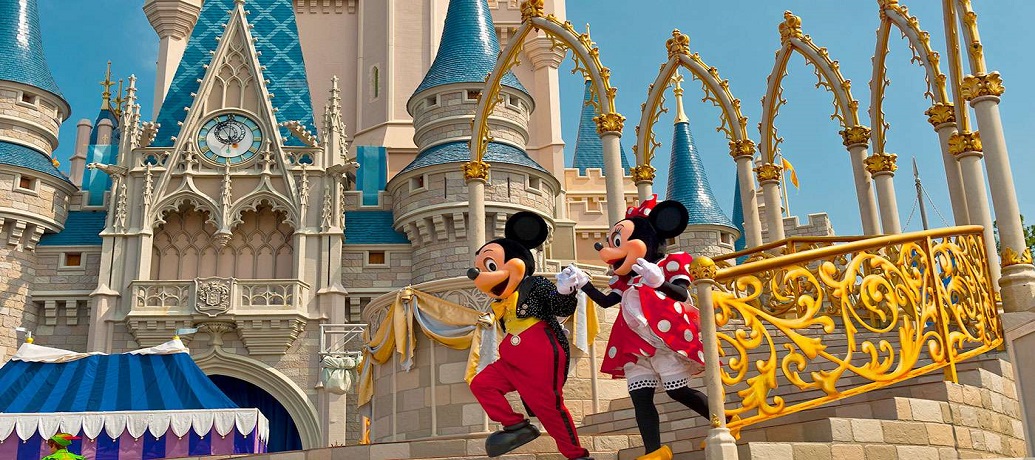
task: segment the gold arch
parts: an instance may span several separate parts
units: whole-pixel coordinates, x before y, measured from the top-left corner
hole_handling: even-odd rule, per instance
[[[518,62],[518,56],[524,45],[525,38],[533,31],[542,31],[548,36],[554,49],[571,49],[576,69],[592,82],[591,89],[594,94],[591,100],[600,115],[594,119],[598,124],[598,132],[621,131],[625,119],[615,111],[614,99],[617,89],[610,85],[610,70],[602,65],[599,56],[599,49],[590,38],[589,32],[578,34],[570,22],[561,23],[553,14],[544,15],[544,0],[527,0],[521,3],[522,22],[501,53],[480,94],[474,118],[470,143],[471,161],[463,166],[465,178],[487,178],[488,166],[483,160],[488,144],[492,139],[489,134],[488,117],[500,100],[501,81],[503,77]]]
[[[792,52],[797,52],[810,64],[814,67],[818,81],[816,86],[825,88],[833,93],[834,114],[830,117],[837,120],[845,130],[841,131],[846,146],[867,143],[870,129],[860,124],[858,114],[858,101],[852,98],[850,81],[845,79],[840,72],[838,62],[830,59],[827,49],[816,46],[808,35],[804,35],[801,28],[801,18],[785,10],[784,21],[779,27],[782,46],[777,52],[775,65],[768,78],[768,89],[762,101],[763,108],[762,119],[759,125],[760,133],[762,138],[760,148],[764,164],[773,164],[778,147],[782,139],[777,136],[774,124],[780,107],[787,101],[782,98],[782,81],[787,72],[787,64]]]
[[[633,149],[636,156],[637,165],[633,171],[634,181],[638,183],[653,183],[655,167],[651,166],[655,150],[661,144],[655,140],[654,126],[663,110],[664,94],[670,83],[673,76],[679,67],[687,69],[695,79],[701,82],[704,93],[703,101],[710,101],[721,110],[721,125],[715,129],[725,134],[730,142],[731,155],[735,158],[742,155],[753,155],[755,146],[747,134],[747,118],[741,114],[740,99],[734,98],[729,88],[728,80],[721,79],[717,68],[709,66],[701,59],[698,53],[689,53],[689,37],[677,29],[672,31],[672,38],[666,41],[668,52],[668,61],[663,64],[655,81],[649,86],[647,100],[641,107],[640,125],[636,130],[636,143]]]
[[[890,32],[893,26],[897,28],[907,40],[913,55],[912,62],[916,62],[924,68],[927,85],[925,96],[931,100],[932,106],[926,113],[933,125],[954,121],[953,104],[949,97],[945,75],[939,69],[940,55],[930,47],[929,33],[921,29],[917,18],[909,14],[908,9],[897,0],[878,0],[881,22],[877,32],[877,38],[872,77],[870,83],[871,94],[870,115],[872,125],[873,154],[877,155],[885,153],[886,134],[889,124],[884,120],[883,105],[886,88],[889,82],[886,76],[886,60],[889,49]]]

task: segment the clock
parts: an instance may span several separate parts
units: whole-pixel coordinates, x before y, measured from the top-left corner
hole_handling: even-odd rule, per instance
[[[220,164],[237,165],[248,161],[257,156],[263,140],[262,133],[256,122],[246,116],[238,114],[222,114],[209,119],[198,132],[198,145],[203,156],[213,162]]]

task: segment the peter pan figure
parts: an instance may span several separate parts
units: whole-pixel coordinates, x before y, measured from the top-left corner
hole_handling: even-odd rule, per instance
[[[67,451],[68,446],[75,440],[80,438],[67,433],[59,433],[48,439],[47,443],[52,453],[40,460],[86,460],[83,456],[71,453]]]

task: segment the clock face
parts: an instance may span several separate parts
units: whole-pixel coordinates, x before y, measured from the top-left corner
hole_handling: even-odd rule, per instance
[[[262,142],[262,134],[257,124],[247,116],[236,114],[223,114],[212,118],[203,125],[198,135],[199,147],[204,157],[219,164],[225,164],[236,165],[249,161],[257,155]]]

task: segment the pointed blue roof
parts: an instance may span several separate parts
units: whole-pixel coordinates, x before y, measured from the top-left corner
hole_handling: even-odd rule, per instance
[[[71,183],[66,175],[55,167],[50,157],[42,152],[22,145],[0,141],[0,165],[7,165],[31,170],[52,176],[69,183]]]
[[[734,185],[734,195],[732,219],[734,226],[739,230],[740,235],[734,244],[734,250],[739,251],[746,248],[746,235],[744,223],[744,217],[740,190],[739,185],[739,177],[735,176]]]
[[[455,83],[482,83],[494,67],[500,54],[500,48],[489,8],[486,0],[450,0],[439,48],[435,59],[422,82],[414,92],[414,95],[430,88]],[[502,79],[501,84],[529,94],[513,74],[509,72]]]
[[[596,124],[593,119],[598,115],[596,108],[590,101],[594,97],[591,89],[592,81],[586,80],[585,85],[585,90],[573,160],[573,167],[578,169],[580,174],[585,174],[587,168],[598,168],[604,171],[604,161],[602,145],[600,138],[596,130]],[[629,174],[630,166],[623,147],[621,147],[621,164],[625,175]]]
[[[0,80],[12,81],[36,87],[60,97],[61,93],[46,62],[39,26],[37,0],[0,0],[0,37]]]
[[[291,0],[249,0],[246,5],[248,23],[253,26],[251,32],[256,50],[260,52],[259,63],[266,67],[262,77],[269,80],[268,91],[276,96],[270,101],[277,110],[276,117],[278,122],[297,120],[311,132],[316,133],[306,72]],[[227,11],[234,10],[234,0],[206,0],[159,113],[158,120],[161,126],[153,146],[172,147],[171,137],[179,135],[180,128],[177,123],[183,121],[186,115],[185,107],[190,107],[194,100],[190,94],[199,90],[198,79],[202,78],[212,58],[208,51],[215,50],[218,44],[216,37],[224,34],[223,24],[230,20]],[[287,146],[304,146],[303,142],[292,136],[287,128],[281,126],[280,131]]]
[[[710,224],[735,228],[729,217],[721,209],[709,185],[702,161],[699,156],[687,121],[679,121],[674,125],[672,152],[670,163],[666,199],[680,201],[689,211],[689,225]]]

